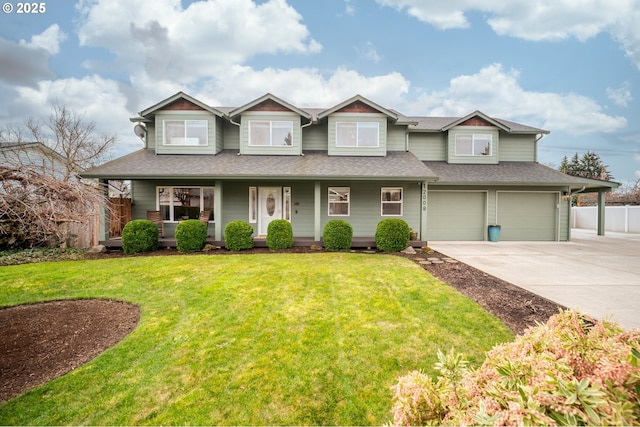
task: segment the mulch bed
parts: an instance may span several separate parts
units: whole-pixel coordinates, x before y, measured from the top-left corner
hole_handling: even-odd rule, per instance
[[[118,301],[95,299],[91,300],[59,301],[24,305],[0,309],[0,403],[20,394],[29,389],[58,377],[89,361],[118,342],[133,330],[139,321],[140,311],[138,306]],[[419,250],[417,254],[396,254],[403,257],[413,260],[430,273],[476,302],[486,310],[503,321],[514,333],[519,334],[529,327],[545,322],[564,307],[460,262],[445,262],[433,264],[419,263],[427,258],[447,258],[438,252],[423,253]],[[180,254],[174,249],[166,249],[136,256],[163,256]],[[111,251],[105,254],[87,255],[92,259],[126,256],[118,251]],[[318,252],[305,247],[289,249],[281,252],[292,253]],[[265,248],[255,248],[241,253],[273,253]],[[207,253],[214,255],[231,255],[234,253],[224,250],[215,250]]]

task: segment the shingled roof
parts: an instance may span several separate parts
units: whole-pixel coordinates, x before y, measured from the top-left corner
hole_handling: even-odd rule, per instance
[[[151,179],[160,177],[180,178],[235,179],[257,178],[323,180],[352,179],[419,180],[435,181],[437,177],[426,165],[410,152],[390,152],[384,157],[329,156],[326,151],[306,151],[303,156],[238,155],[238,150],[225,150],[216,155],[155,154],[154,150],[142,149],[91,169],[81,175],[88,178],[119,179]]]
[[[425,165],[439,177],[437,185],[480,185],[484,186],[491,185],[530,186],[545,186],[554,185],[575,188],[597,188],[608,187],[615,188],[620,184],[612,182],[588,179],[567,175],[559,171],[544,165],[532,162],[514,162],[504,161],[497,164],[452,164],[442,161],[425,161]]]

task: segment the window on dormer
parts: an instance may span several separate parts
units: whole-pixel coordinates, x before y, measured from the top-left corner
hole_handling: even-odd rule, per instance
[[[379,147],[379,123],[375,122],[336,122],[336,147]]]
[[[197,146],[204,146],[208,145],[207,137],[208,131],[208,124],[206,120],[164,120],[164,145]]]
[[[289,121],[249,121],[249,146],[292,146],[293,142],[292,138],[293,132],[293,122]]]
[[[492,156],[492,134],[456,134],[455,139],[455,156]]]

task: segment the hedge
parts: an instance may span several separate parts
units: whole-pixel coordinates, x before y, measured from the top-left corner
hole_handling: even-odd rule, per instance
[[[266,241],[268,248],[272,250],[276,250],[289,248],[293,246],[293,232],[291,224],[289,221],[282,219],[278,219],[270,222],[268,226]]]
[[[344,250],[348,250],[351,248],[353,233],[353,228],[346,220],[334,219],[327,222],[323,231],[323,239],[324,247],[328,250],[337,251]]]
[[[179,252],[193,252],[202,250],[207,236],[207,225],[196,219],[181,221],[177,226],[175,234],[177,248]]]
[[[157,249],[159,245],[159,234],[157,225],[151,221],[143,219],[138,220],[133,220],[127,223],[123,229],[122,234],[122,246],[125,254],[132,254],[153,251]]]
[[[398,252],[406,249],[409,243],[410,235],[410,229],[408,225],[404,220],[397,218],[387,218],[379,222],[376,230],[375,237],[377,248],[385,252]]]
[[[254,244],[253,236],[254,228],[248,223],[241,220],[236,220],[228,223],[225,228],[224,233],[225,245],[228,250],[236,251],[253,248]]]

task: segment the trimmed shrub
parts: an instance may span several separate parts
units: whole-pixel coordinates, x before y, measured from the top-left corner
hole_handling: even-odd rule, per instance
[[[127,223],[123,229],[122,234],[122,246],[125,254],[132,254],[153,251],[157,249],[159,245],[159,234],[157,225],[149,220],[142,219],[138,220],[133,220]]]
[[[293,246],[293,232],[291,223],[289,221],[282,219],[270,221],[268,227],[266,241],[267,245],[270,250],[276,250],[289,248]]]
[[[228,223],[225,227],[224,233],[225,245],[228,250],[236,251],[253,248],[254,244],[253,236],[254,228],[248,223],[241,220],[237,220]]]
[[[385,252],[398,252],[406,249],[409,243],[410,233],[410,229],[408,225],[404,220],[397,218],[387,218],[379,222],[376,230],[375,239],[377,248]]]
[[[613,322],[593,320],[574,311],[565,311],[551,317],[546,324],[531,328],[510,343],[498,345],[487,353],[484,363],[476,370],[469,368],[466,361],[452,350],[446,355],[439,351],[435,368],[440,374],[437,379],[416,371],[402,377],[394,388],[393,409],[393,425],[640,425],[640,403],[637,398],[640,387],[640,330],[625,331]]]
[[[207,225],[196,219],[191,219],[189,220],[181,221],[177,226],[175,234],[177,249],[180,252],[193,252],[202,250],[207,236]]]
[[[324,247],[328,250],[334,251],[347,250],[351,248],[353,233],[352,227],[346,220],[334,219],[327,222],[323,231],[323,239]]]

